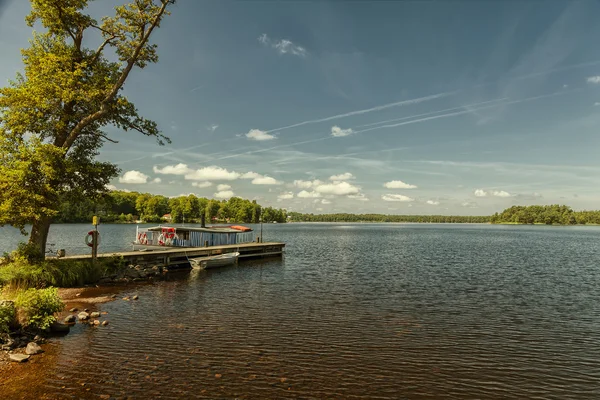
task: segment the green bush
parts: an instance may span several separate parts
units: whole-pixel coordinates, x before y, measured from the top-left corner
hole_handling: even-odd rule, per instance
[[[23,312],[25,320],[24,326],[39,329],[47,329],[52,323],[56,321],[54,314],[61,311],[65,306],[58,294],[58,289],[53,287],[45,289],[29,289],[19,293],[14,304]]]
[[[9,332],[11,327],[15,325],[16,317],[16,311],[15,306],[13,302],[5,301],[0,301],[0,334],[7,333]]]

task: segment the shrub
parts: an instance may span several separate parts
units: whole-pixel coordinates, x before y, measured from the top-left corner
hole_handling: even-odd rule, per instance
[[[18,294],[15,303],[16,307],[22,312],[25,320],[23,326],[39,329],[47,329],[52,323],[56,321],[54,314],[61,311],[64,307],[64,305],[58,294],[58,289],[53,287],[45,289],[29,289]]]
[[[0,301],[0,334],[7,333],[9,332],[11,327],[15,325],[16,319],[16,311],[14,303],[10,301]]]

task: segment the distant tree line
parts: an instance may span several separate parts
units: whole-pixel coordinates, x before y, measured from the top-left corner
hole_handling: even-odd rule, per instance
[[[99,215],[102,222],[108,223],[113,222],[133,222],[140,220],[147,222],[162,222],[165,215],[170,214],[170,221],[175,223],[188,222],[200,222],[203,214],[207,223],[222,221],[242,223],[259,223],[262,216],[264,222],[286,222],[287,214],[285,210],[269,207],[263,208],[257,202],[234,197],[228,200],[218,200],[199,197],[192,195],[169,198],[164,196],[145,193],[117,191],[112,191],[100,201],[89,200],[76,202],[62,201],[58,216],[52,221],[56,223],[77,222],[90,222],[93,215]]]
[[[436,215],[397,215],[375,214],[350,214],[346,213],[326,214],[304,214],[295,212],[291,212],[287,214],[292,222],[373,222],[377,223],[388,222],[434,223],[490,223],[490,216],[458,216]]]
[[[564,225],[587,224],[600,224],[600,211],[573,211],[570,207],[563,205],[548,205],[544,206],[535,205],[531,206],[514,206],[504,210],[503,212],[494,214],[491,218],[491,223],[542,224],[560,224]]]

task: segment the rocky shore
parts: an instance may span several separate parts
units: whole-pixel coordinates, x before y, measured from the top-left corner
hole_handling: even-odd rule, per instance
[[[66,335],[75,324],[82,324],[97,328],[105,327],[110,324],[107,313],[98,311],[96,305],[120,299],[117,294],[131,284],[139,284],[165,279],[169,269],[161,265],[128,265],[117,273],[101,278],[96,284],[81,288],[65,289],[59,289],[59,294],[65,305],[65,309],[57,316],[57,320],[47,329],[43,331],[31,331],[24,329],[19,329],[4,335],[0,337],[0,375],[6,370],[9,363],[26,363],[44,352],[44,346],[49,338],[59,335]],[[138,295],[121,297],[123,301],[135,301],[139,299]]]

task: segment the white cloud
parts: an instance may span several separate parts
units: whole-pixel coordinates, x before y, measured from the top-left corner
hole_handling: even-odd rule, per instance
[[[600,106],[600,102],[596,102],[595,101],[594,106]]]
[[[482,189],[476,189],[474,193],[475,196],[478,197],[486,197],[488,193]]]
[[[333,181],[341,181],[350,180],[356,178],[350,173],[346,172],[346,173],[331,176],[329,179]]]
[[[352,134],[353,132],[354,131],[350,128],[346,129],[343,129],[336,125],[331,128],[331,135],[334,137],[344,137]]]
[[[278,41],[274,41],[265,33],[264,33],[258,37],[258,41],[262,44],[266,46],[270,47],[274,49],[280,54],[290,54],[295,55],[301,57],[306,57],[307,53],[306,49],[303,47],[295,44],[291,41],[286,39],[282,39]]]
[[[414,199],[410,197],[398,194],[389,194],[385,195],[382,195],[382,199],[385,201],[404,202],[410,202],[414,201]]]
[[[180,175],[185,175],[193,171],[185,164],[181,163],[178,164],[173,166],[168,165],[163,168],[162,169],[156,166],[153,167],[154,174],[155,173],[159,174]]]
[[[234,196],[234,192],[230,190],[226,190],[224,191],[220,191],[216,193],[214,193],[214,197],[216,198],[223,199],[228,199]]]
[[[161,178],[158,178],[158,177],[154,179],[153,178],[152,183],[161,183],[162,179],[161,181]]]
[[[246,137],[251,140],[261,141],[272,140],[277,138],[276,136],[265,131],[264,131],[257,129],[252,129],[246,134],[245,135]]]
[[[384,184],[383,186],[389,189],[413,189],[418,187],[415,185],[409,184],[399,180],[394,180]]]
[[[222,191],[226,191],[231,189],[232,187],[230,185],[226,184],[219,184],[217,187],[217,191],[221,192]]]
[[[219,125],[218,124],[214,124],[210,126],[207,129],[212,132],[215,132],[219,127]]]
[[[360,194],[350,195],[346,196],[351,199],[353,199],[361,201],[369,201],[369,199],[362,193],[358,193]]]
[[[321,204],[327,205],[325,204],[331,204],[331,201],[326,199],[322,199],[321,202]]]
[[[359,194],[360,190],[359,188],[346,182],[336,182],[328,184],[322,184],[315,187],[315,191],[316,191],[322,194],[343,195]]]
[[[277,196],[277,198],[280,202],[280,200],[285,200],[294,198],[294,194],[291,192],[286,192]]]
[[[595,84],[599,84],[600,82],[600,76],[592,76],[587,78],[587,82],[590,83]]]
[[[303,189],[307,189],[316,186],[321,185],[323,182],[319,180],[308,181],[300,180],[294,180],[293,185],[299,188]]]
[[[250,171],[246,173],[245,173],[240,176],[241,179],[254,179],[263,176],[255,172]]]
[[[193,181],[192,186],[199,188],[204,188],[212,186],[212,182],[205,181],[203,182],[194,182]]]
[[[492,192],[493,196],[507,198],[505,197],[510,197],[513,196],[509,193],[505,191],[494,191]]]
[[[117,190],[117,187],[111,184],[107,184],[105,187],[107,190],[112,191]]]
[[[261,176],[254,179],[253,179],[251,183],[255,185],[278,185],[282,183],[273,178],[268,176]]]
[[[469,208],[475,208],[477,207],[477,203],[471,202],[472,201],[467,201],[460,204],[464,207]]]
[[[440,203],[439,201],[429,200],[428,199],[426,203],[430,205],[439,205]]]
[[[321,197],[321,194],[315,191],[307,192],[309,191],[303,190],[297,194],[297,197],[302,198],[316,198]]]
[[[149,178],[148,176],[140,172],[135,170],[132,170],[130,171],[125,172],[123,176],[119,178],[119,182],[121,183],[136,184],[146,184]]]
[[[207,181],[224,180],[226,181],[239,179],[238,178],[242,175],[238,173],[233,171],[228,171],[227,169],[215,166],[209,166],[211,167],[206,167],[190,172],[185,175],[185,179],[190,180]]]

